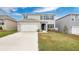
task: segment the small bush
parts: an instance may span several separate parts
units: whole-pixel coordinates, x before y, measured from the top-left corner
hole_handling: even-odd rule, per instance
[[[58,31],[52,28],[51,28],[49,29],[47,30],[49,31],[56,32]]]
[[[38,29],[37,32],[40,32],[40,29]]]
[[[64,29],[63,31],[66,35],[68,33],[68,29],[67,26],[64,26]]]
[[[0,30],[2,30],[2,27],[0,25]]]

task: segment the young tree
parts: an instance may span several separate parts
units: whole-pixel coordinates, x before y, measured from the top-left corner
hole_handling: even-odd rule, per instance
[[[68,33],[68,29],[66,25],[64,27],[64,33],[68,34],[66,33]]]

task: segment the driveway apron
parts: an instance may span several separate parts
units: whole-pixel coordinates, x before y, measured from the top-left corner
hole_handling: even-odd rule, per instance
[[[8,51],[12,51],[10,50],[17,51],[25,51],[23,50],[28,51],[37,51],[38,49],[38,33],[36,32],[18,32],[13,34],[0,38],[0,50],[5,51],[3,50]]]

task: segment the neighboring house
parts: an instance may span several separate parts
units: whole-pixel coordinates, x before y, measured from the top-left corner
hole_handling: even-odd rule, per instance
[[[12,18],[6,15],[0,15],[0,30],[13,30],[17,29],[17,22]]]
[[[58,27],[58,30],[61,32],[65,32],[71,34],[79,34],[79,14],[69,14],[56,20],[56,27]]]
[[[17,27],[18,31],[47,31],[49,29],[54,29],[55,28],[55,24],[54,15],[52,14],[25,14],[24,19],[20,21],[17,22]]]

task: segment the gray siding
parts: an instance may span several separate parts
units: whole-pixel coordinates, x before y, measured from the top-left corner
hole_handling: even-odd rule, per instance
[[[64,26],[68,26],[66,27],[69,28],[69,19],[71,19],[70,15],[69,17],[68,15],[67,17],[60,19],[56,21],[56,27],[58,27],[58,30],[61,32],[63,32],[64,28]]]
[[[64,26],[67,26],[68,30],[68,33],[71,33],[71,30],[72,26],[79,26],[79,15],[74,14],[70,14],[70,15],[64,17],[57,20],[56,23],[56,27],[58,27],[59,31],[63,32],[64,28]],[[71,20],[74,19],[74,21]]]

